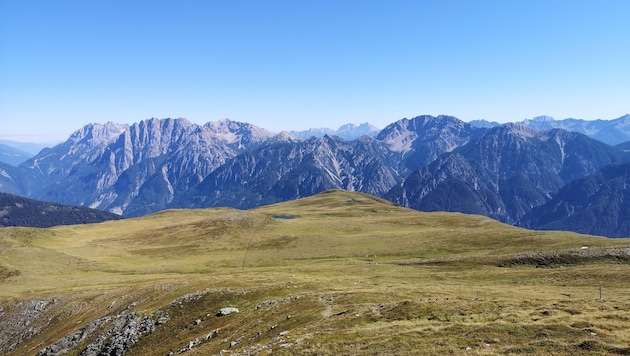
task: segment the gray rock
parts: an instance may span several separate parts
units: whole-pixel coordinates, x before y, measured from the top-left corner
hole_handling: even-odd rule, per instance
[[[207,341],[217,336],[219,331],[219,329],[216,329],[214,330],[208,334],[206,336],[204,340]]]
[[[223,307],[225,308],[221,308],[219,312],[218,311],[217,316],[225,316],[233,314],[238,313],[240,312],[238,308],[232,307]]]

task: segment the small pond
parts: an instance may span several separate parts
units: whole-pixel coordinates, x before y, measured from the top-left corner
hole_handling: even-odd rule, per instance
[[[273,218],[278,219],[288,220],[296,218],[295,216],[289,215],[274,215]]]

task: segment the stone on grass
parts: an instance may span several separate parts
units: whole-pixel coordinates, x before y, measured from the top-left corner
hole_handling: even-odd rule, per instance
[[[217,316],[226,316],[232,314],[239,313],[239,309],[238,309],[234,307],[223,307],[225,308],[221,308],[219,312],[218,311]]]

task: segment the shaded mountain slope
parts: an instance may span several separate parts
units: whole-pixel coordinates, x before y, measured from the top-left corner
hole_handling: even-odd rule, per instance
[[[550,230],[567,230],[611,237],[630,237],[630,163],[606,166],[596,173],[569,183],[565,186],[549,201],[544,205],[534,208],[523,217],[522,225],[528,228]]]
[[[181,200],[174,202],[173,207],[192,206],[208,207],[217,206],[227,206],[239,208],[247,208],[299,198],[335,188],[364,192],[375,195],[382,195],[402,179],[392,167],[397,158],[397,154],[390,152],[383,143],[367,136],[349,142],[335,136],[324,136],[303,141],[295,140],[267,145],[244,153],[228,161],[211,173],[194,189],[183,195]]]
[[[37,180],[34,173],[31,171],[2,162],[0,162],[0,192],[19,195],[23,194],[24,187],[29,187],[35,184]]]
[[[543,204],[567,182],[594,172],[606,164],[620,162],[622,155],[620,151],[605,144],[581,134],[559,130],[541,131],[518,124],[507,124],[490,129],[480,138],[439,157],[435,161],[413,173],[387,194],[387,198],[400,204],[421,210],[432,211],[456,211],[486,215],[510,223],[517,223],[523,215],[533,207]]]
[[[0,193],[0,226],[13,226],[36,227],[42,228],[60,225],[66,225],[96,223],[111,220],[117,220],[123,217],[112,213],[81,207],[68,206],[60,204],[34,200],[10,194]]]

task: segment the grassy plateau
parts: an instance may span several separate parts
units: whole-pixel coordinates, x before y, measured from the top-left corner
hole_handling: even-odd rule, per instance
[[[0,228],[0,354],[15,355],[57,354],[86,355],[91,346],[105,344],[118,325],[132,316],[154,321],[121,351],[126,355],[300,354],[325,355],[430,355],[453,354],[488,355],[580,355],[630,355],[630,239],[613,239],[562,232],[533,231],[509,226],[482,216],[453,213],[426,213],[399,207],[369,195],[343,191],[329,191],[312,197],[243,211],[231,209],[170,210],[139,218],[95,224],[46,228]],[[239,313],[220,316],[221,307],[238,307]]]

